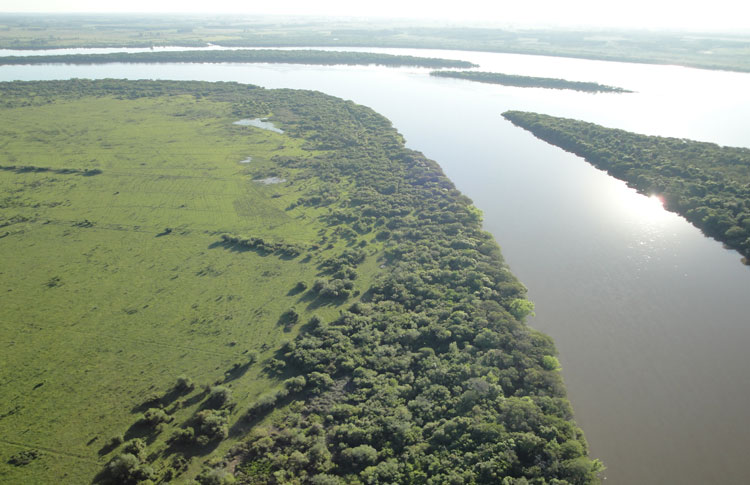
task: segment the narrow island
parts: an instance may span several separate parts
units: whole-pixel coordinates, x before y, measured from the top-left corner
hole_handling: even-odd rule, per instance
[[[643,194],[650,195],[657,194],[663,198],[665,208],[681,215],[707,235],[714,238],[742,254],[745,264],[750,260],[750,148],[723,147],[716,144],[673,138],[643,135],[581,121],[528,112],[508,111],[502,115],[517,126],[524,128],[542,140],[582,157],[591,164],[622,180]]]
[[[408,148],[389,121],[369,108],[317,92],[285,89],[271,90],[234,83],[80,80],[0,83],[0,126],[4,139],[0,183],[7,188],[0,202],[0,281],[3,352],[0,405],[0,476],[9,483],[235,483],[239,484],[452,483],[598,483],[601,463],[588,457],[586,439],[573,419],[552,340],[523,322],[533,309],[525,288],[509,270],[493,237],[482,229],[482,215],[429,158]]]
[[[0,65],[74,64],[79,65],[114,63],[277,63],[323,65],[379,65],[391,67],[464,68],[477,67],[470,62],[457,60],[361,52],[312,50],[254,49],[237,49],[235,50],[199,50],[140,52],[135,53],[79,54],[28,56],[12,56],[0,57]]]
[[[571,81],[562,79],[554,78],[535,77],[488,72],[470,71],[433,71],[429,75],[439,77],[454,78],[489,84],[497,84],[507,86],[537,88],[562,89],[598,93],[602,92],[623,93],[629,93],[633,92],[621,88],[590,82]]]

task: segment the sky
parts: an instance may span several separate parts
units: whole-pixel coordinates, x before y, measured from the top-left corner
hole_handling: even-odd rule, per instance
[[[380,0],[364,2],[356,0],[213,0],[209,1],[185,0],[129,0],[125,2],[111,2],[104,0],[0,0],[0,12],[116,12],[149,13],[175,12],[184,13],[226,13],[331,16],[342,17],[414,18],[426,20],[440,20],[451,23],[470,22],[496,23],[500,25],[578,27],[607,27],[685,30],[742,30],[750,32],[750,1],[744,0],[558,0]]]

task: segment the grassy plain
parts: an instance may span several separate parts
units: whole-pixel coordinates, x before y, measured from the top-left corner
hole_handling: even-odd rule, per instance
[[[307,247],[321,238],[316,217],[321,209],[302,206],[287,209],[301,187],[292,182],[291,168],[281,173],[271,160],[276,155],[307,157],[316,153],[301,149],[302,140],[258,128],[237,125],[228,103],[177,95],[129,100],[107,96],[55,101],[41,105],[4,108],[0,121],[3,166],[92,169],[102,170],[95,175],[14,169],[0,170],[0,268],[0,387],[0,483],[87,483],[111,456],[99,452],[111,437],[124,434],[126,439],[140,434],[132,425],[144,409],[140,406],[150,393],[165,394],[182,374],[201,385],[222,382],[231,387],[238,410],[278,382],[260,372],[261,364],[252,365],[240,380],[233,364],[246,364],[255,351],[262,360],[297,333],[278,325],[280,314],[294,305],[304,322],[314,313],[326,317],[335,313],[335,306],[315,307],[292,291],[298,281],[313,282],[318,271],[314,262],[251,251],[237,252],[219,243],[221,233],[238,233]],[[188,419],[199,407],[200,386],[175,405],[173,428]],[[16,452],[38,449],[42,456],[23,467],[7,463]],[[252,180],[278,174],[291,182],[267,185]],[[168,431],[155,435],[149,451],[159,453]],[[214,453],[223,453],[233,442],[232,436]]]

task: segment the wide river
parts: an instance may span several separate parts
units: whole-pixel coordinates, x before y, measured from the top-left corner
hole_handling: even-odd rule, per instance
[[[263,86],[314,89],[367,105],[389,118],[413,148],[438,161],[448,176],[485,214],[485,228],[495,235],[512,270],[527,286],[537,314],[528,323],[554,337],[577,420],[587,434],[593,456],[605,462],[607,484],[669,484],[748,483],[750,472],[750,268],[742,265],[738,254],[707,238],[681,218],[663,210],[657,199],[640,195],[579,158],[547,144],[505,121],[499,114],[508,109],[526,110],[581,119],[646,134],[681,137],[735,146],[750,146],[750,74],[658,66],[518,55],[397,49],[368,49],[374,51],[471,60],[484,70],[597,82],[634,90],[635,94],[590,94],[567,91],[505,87],[430,77],[427,70],[413,68],[296,66],[292,65],[195,64],[62,66],[0,66],[0,80],[91,78],[146,78],[244,82]]]

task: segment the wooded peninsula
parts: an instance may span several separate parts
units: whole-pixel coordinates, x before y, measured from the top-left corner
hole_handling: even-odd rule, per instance
[[[681,139],[642,135],[617,129],[607,128],[587,122],[528,112],[508,111],[502,115],[516,125],[529,131],[542,140],[582,157],[591,164],[626,182],[641,193],[648,195],[658,195],[663,199],[665,208],[681,215],[705,233],[741,253],[746,264],[750,256],[750,149],[720,146],[715,144]]]
[[[525,288],[508,269],[492,236],[483,230],[481,212],[452,185],[435,162],[410,149],[388,120],[368,108],[314,91],[272,90],[233,83],[79,80],[0,83],[0,128],[4,139],[0,175],[0,253],[2,257],[0,323],[4,362],[0,370],[0,454],[0,475],[10,483],[76,483],[325,484],[363,483],[598,484],[602,463],[587,457],[587,441],[573,419],[552,340],[523,323],[533,309]]]
[[[362,52],[349,52],[314,50],[246,49],[236,50],[221,50],[165,51],[128,53],[51,55],[29,56],[14,56],[0,57],[0,65],[75,64],[79,65],[113,63],[277,63],[323,65],[379,65],[391,67],[402,67],[407,66],[437,68],[468,68],[477,66],[467,61]]]
[[[626,93],[632,92],[622,88],[604,85],[593,82],[570,81],[565,79],[524,76],[489,72],[469,71],[431,71],[430,76],[462,79],[482,83],[495,84],[518,87],[525,87],[573,90],[587,92],[603,92]]]

